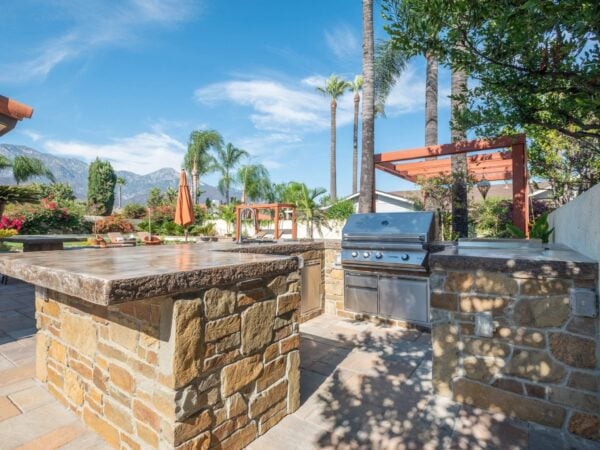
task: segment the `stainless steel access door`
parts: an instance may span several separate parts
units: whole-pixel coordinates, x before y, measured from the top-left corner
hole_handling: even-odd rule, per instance
[[[321,264],[319,260],[305,262],[305,263],[301,271],[301,314],[320,308],[322,299],[321,286],[322,277],[321,276]]]
[[[379,276],[379,307],[381,315],[407,321],[425,323],[429,322],[429,308],[428,283],[427,279],[409,278],[389,276]]]
[[[346,310],[362,313],[377,314],[378,310],[378,292],[377,288],[378,284],[377,275],[364,274],[353,272],[345,272],[344,305]]]

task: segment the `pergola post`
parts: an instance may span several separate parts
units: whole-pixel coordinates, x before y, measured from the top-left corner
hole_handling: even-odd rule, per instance
[[[279,231],[280,227],[279,226],[279,207],[275,207],[274,230],[274,240],[278,240],[279,236]]]
[[[296,240],[297,239],[297,235],[296,208],[292,208],[292,232],[291,230],[292,236],[292,240]]]
[[[236,208],[236,240],[239,240],[241,236],[241,209],[239,205]]]
[[[529,213],[527,171],[527,160],[525,143],[512,145],[512,163],[513,185],[513,224],[521,230],[527,236],[529,235],[528,224]]]

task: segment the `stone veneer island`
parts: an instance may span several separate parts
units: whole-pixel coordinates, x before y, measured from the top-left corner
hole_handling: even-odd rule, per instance
[[[179,449],[242,448],[299,407],[299,260],[295,257],[219,251],[192,245],[47,252],[11,255],[0,258],[0,272],[36,285],[37,349],[36,375],[55,397],[76,413],[115,448],[174,448]]]
[[[433,382],[436,393],[452,397],[457,401],[569,432],[590,439],[600,440],[600,329],[598,317],[580,317],[573,312],[569,300],[569,288],[587,288],[593,291],[598,284],[598,263],[567,248],[555,246],[548,250],[532,251],[502,251],[486,249],[450,250],[430,255],[433,364]],[[487,338],[476,334],[475,321],[478,314],[488,314],[494,324],[493,334]]]

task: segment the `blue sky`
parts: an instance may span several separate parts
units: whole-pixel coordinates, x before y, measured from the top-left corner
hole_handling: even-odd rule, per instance
[[[28,145],[41,151],[89,160],[98,156],[110,160],[116,168],[144,174],[163,167],[179,168],[191,129],[215,128],[226,140],[251,152],[253,162],[266,164],[274,182],[302,181],[311,186],[329,186],[329,101],[316,93],[315,86],[333,72],[349,79],[361,72],[361,0],[300,1],[264,0],[117,0],[0,0],[3,25],[0,30],[0,93],[35,107],[33,119],[24,121],[1,142]],[[376,120],[376,152],[420,146],[424,143],[424,60],[412,60],[389,98],[386,117]],[[349,93],[340,101],[338,115],[338,196],[351,191],[352,99]],[[449,73],[442,69],[440,76],[440,143],[449,141]],[[410,188],[410,184],[378,171],[378,189],[389,190]],[[383,25],[376,10],[376,38],[385,38]],[[209,176],[206,181],[216,183],[216,176]]]

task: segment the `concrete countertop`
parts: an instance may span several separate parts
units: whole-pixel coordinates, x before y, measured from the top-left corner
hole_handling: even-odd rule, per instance
[[[140,299],[188,292],[212,286],[230,284],[249,279],[294,271],[298,269],[298,260],[292,257],[230,251],[219,251],[218,245],[210,246],[184,244],[169,246],[147,246],[128,248],[84,249],[73,251],[35,252],[0,255],[0,273],[46,288],[74,296],[95,304],[110,305]]]
[[[516,273],[523,277],[534,277],[541,276],[586,278],[593,279],[597,276],[599,266],[597,262],[565,246],[553,244],[548,244],[539,249],[524,248],[520,249],[476,248],[447,248],[443,251],[431,254],[429,258],[431,270],[442,270],[446,269],[459,270],[474,270],[499,271],[505,273]]]

